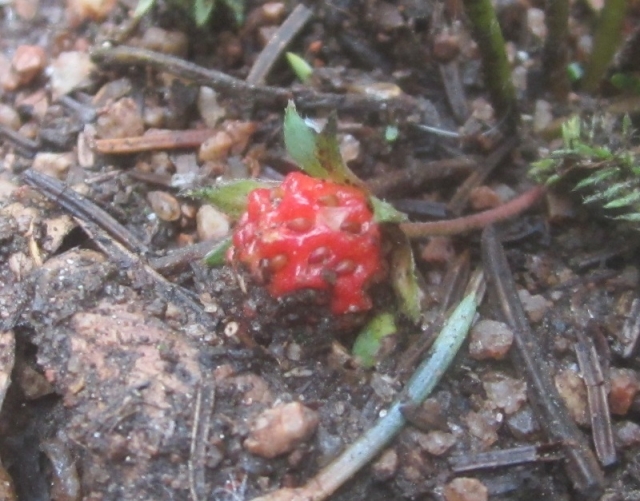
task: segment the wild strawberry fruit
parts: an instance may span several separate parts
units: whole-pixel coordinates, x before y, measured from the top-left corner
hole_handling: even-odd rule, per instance
[[[366,291],[368,286],[384,277],[386,270],[381,254],[381,235],[379,225],[375,222],[365,194],[357,188],[315,178],[296,172],[288,175],[280,186],[273,188],[259,188],[249,193],[247,210],[237,224],[228,257],[233,265],[242,264],[247,266],[253,277],[266,285],[272,296],[279,297],[304,289],[313,289],[329,292],[331,311],[336,314],[365,311],[371,308],[371,300]]]

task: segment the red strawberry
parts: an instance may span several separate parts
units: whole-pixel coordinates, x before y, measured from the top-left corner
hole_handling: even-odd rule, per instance
[[[386,269],[381,257],[380,226],[375,222],[365,194],[357,188],[310,177],[301,173],[290,173],[279,187],[256,189],[249,194],[247,210],[236,227],[228,258],[233,264],[244,263],[255,278],[264,283],[273,296],[279,297],[304,289],[324,290],[329,293],[332,312],[336,314],[365,311],[371,308],[371,301],[366,291],[367,286],[383,277]]]

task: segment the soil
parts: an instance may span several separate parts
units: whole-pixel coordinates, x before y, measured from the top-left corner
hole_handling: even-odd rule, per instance
[[[144,18],[133,23],[131,1],[87,10],[81,2],[18,0],[0,3],[0,344],[0,453],[0,498],[10,500],[245,500],[280,488],[302,486],[379,419],[399,394],[417,362],[410,361],[442,310],[444,283],[461,262],[472,268],[482,263],[479,232],[414,241],[413,246],[426,295],[421,326],[399,316],[397,333],[384,340],[375,368],[363,369],[349,352],[359,328],[376,312],[399,310],[390,285],[385,282],[374,287],[372,312],[334,317],[313,291],[277,300],[241,271],[228,266],[209,268],[201,259],[229,230],[229,219],[184,194],[217,179],[257,175],[277,180],[295,167],[284,151],[281,119],[289,96],[306,115],[323,119],[336,110],[342,151],[351,168],[377,192],[418,220],[441,219],[493,207],[532,185],[525,172],[553,126],[550,119],[596,106],[590,97],[573,94],[569,104],[551,100],[539,71],[542,42],[537,3],[504,2],[499,11],[511,52],[522,119],[519,134],[501,129],[483,86],[478,55],[456,3],[349,1],[312,3],[287,49],[304,56],[315,68],[313,78],[303,86],[280,61],[252,78],[253,88],[240,87],[294,5],[247,1],[245,23],[236,27],[232,12],[221,3],[206,28],[196,29],[190,16],[174,4],[158,3]],[[602,474],[577,483],[563,455],[570,446],[554,437],[532,392],[531,377],[513,357],[502,357],[513,341],[509,327],[489,323],[490,337],[474,331],[426,403],[406,413],[410,422],[379,457],[330,497],[335,500],[423,500],[640,499],[640,374],[634,351],[638,330],[640,272],[635,236],[583,210],[563,194],[500,226],[500,235],[538,348],[561,396],[557,403],[591,449],[593,432],[609,434],[609,455],[601,454],[602,438],[596,438]],[[236,78],[230,85],[218,74],[195,74],[185,66],[115,62],[103,53],[90,64],[86,54],[120,45],[156,50]],[[580,60],[591,14],[581,5],[573,7],[572,58]],[[493,162],[493,169],[470,194],[460,195],[459,187],[472,171]],[[504,320],[495,297],[482,303],[477,320]],[[165,129],[146,150],[124,151],[149,129]],[[584,348],[593,350],[598,368],[589,373],[577,363]],[[15,63],[20,46],[28,46],[28,63]],[[524,462],[513,458],[520,448],[529,454]],[[491,153],[514,141],[495,161]],[[482,456],[504,450],[511,456]]]

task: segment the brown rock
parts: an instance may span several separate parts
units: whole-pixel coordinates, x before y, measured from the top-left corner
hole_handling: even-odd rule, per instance
[[[510,328],[504,323],[492,320],[484,319],[477,322],[471,330],[470,335],[469,353],[471,357],[477,360],[494,359],[502,359],[508,352],[512,344],[514,335]]]
[[[165,30],[158,27],[152,26],[144,32],[143,36],[139,44],[142,48],[181,57],[186,57],[188,50],[188,38],[183,32]]]
[[[391,448],[384,451],[376,461],[372,464],[372,474],[377,481],[387,481],[394,477],[398,467],[399,461],[398,455],[395,449]]]
[[[116,5],[116,0],[67,0],[67,11],[70,22],[73,26],[79,24],[86,20],[100,21],[106,18],[106,17]]]
[[[286,404],[280,404],[260,414],[251,425],[249,437],[244,441],[244,447],[253,454],[268,458],[273,458],[292,451],[296,446],[307,439],[314,433],[318,423],[318,417],[317,413],[298,402],[294,402]]]
[[[512,378],[498,372],[491,372],[483,376],[483,386],[487,395],[489,400],[497,407],[503,409],[506,414],[512,414],[519,410],[522,405],[527,401],[527,383],[521,380]]]
[[[30,45],[21,45],[16,50],[12,59],[12,68],[18,78],[19,85],[25,85],[29,83],[40,74],[46,65],[47,61],[46,55],[44,49],[38,46]]]
[[[609,375],[610,389],[608,399],[612,414],[621,415],[625,415],[629,409],[640,386],[636,372],[630,369],[619,368],[612,368]]]
[[[437,431],[432,431],[423,435],[423,437],[419,442],[421,447],[430,454],[436,456],[440,456],[446,453],[456,442],[456,438],[453,434],[435,430]]]
[[[469,197],[471,207],[475,210],[484,210],[496,207],[501,204],[501,199],[498,193],[497,193],[489,186],[484,185],[482,186],[478,186],[471,190]]]
[[[587,426],[590,422],[588,413],[587,392],[584,382],[577,372],[571,369],[566,369],[555,375],[555,385],[569,412],[574,420],[580,425]]]
[[[140,111],[136,103],[133,99],[127,97],[118,100],[112,104],[98,117],[96,125],[96,133],[101,138],[124,138],[128,137],[141,136],[144,131],[144,122]]]
[[[162,191],[152,191],[147,194],[147,198],[155,214],[163,221],[175,221],[179,219],[181,215],[181,209],[178,200],[170,194]]]
[[[488,501],[488,489],[478,480],[473,478],[461,477],[455,479],[445,486],[443,493],[446,501]]]
[[[197,230],[200,241],[215,240],[219,239],[227,235],[230,227],[228,217],[217,209],[210,205],[202,205],[199,209],[196,215]]]
[[[0,103],[0,124],[10,129],[14,130],[18,130],[21,126],[21,122],[20,118],[18,114],[13,107]]]
[[[222,131],[218,131],[211,137],[202,143],[200,147],[198,157],[201,162],[210,161],[214,161],[224,159],[228,154],[233,144],[233,138],[226,132]]]
[[[465,422],[469,429],[469,433],[480,440],[484,447],[488,447],[498,440],[497,429],[499,428],[499,424],[492,413],[486,411],[480,412],[470,411],[465,417]]]

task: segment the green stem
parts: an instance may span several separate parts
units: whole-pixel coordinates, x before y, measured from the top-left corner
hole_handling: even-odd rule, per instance
[[[485,83],[490,94],[492,102],[497,114],[506,117],[508,125],[513,125],[518,121],[516,94],[511,78],[511,71],[506,52],[504,38],[494,9],[491,0],[463,0],[467,15],[471,23],[474,39],[478,45],[483,63]]]
[[[613,57],[618,47],[622,37],[622,28],[627,7],[627,0],[607,0],[601,12],[593,44],[593,48],[590,60],[588,65],[583,83],[583,90],[590,92],[595,92],[598,88],[607,68]]]

